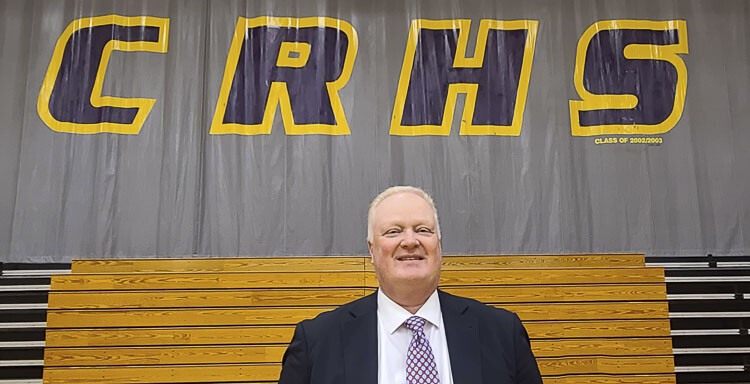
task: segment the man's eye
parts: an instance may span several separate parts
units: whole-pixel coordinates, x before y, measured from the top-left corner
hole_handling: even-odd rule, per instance
[[[420,228],[419,227],[417,231],[420,233],[432,233],[432,230],[428,228],[424,227]]]
[[[390,229],[385,232],[384,235],[392,235],[400,233],[400,230],[396,229]]]

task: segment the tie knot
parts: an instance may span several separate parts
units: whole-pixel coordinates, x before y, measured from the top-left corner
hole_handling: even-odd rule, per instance
[[[404,323],[406,327],[410,330],[415,333],[422,333],[424,329],[424,326],[426,321],[424,318],[417,316],[413,316],[408,319]]]

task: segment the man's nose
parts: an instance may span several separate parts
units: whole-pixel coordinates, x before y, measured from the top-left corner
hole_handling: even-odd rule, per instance
[[[410,229],[407,229],[404,233],[404,237],[401,243],[401,246],[405,248],[413,248],[419,246],[420,243],[414,231]]]

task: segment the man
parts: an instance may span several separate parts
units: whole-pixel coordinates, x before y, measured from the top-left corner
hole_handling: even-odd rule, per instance
[[[439,224],[434,202],[423,190],[412,187],[391,187],[372,200],[368,214],[368,246],[380,289],[375,293],[298,324],[291,343],[284,356],[279,384],[355,383],[372,384],[461,384],[504,383],[541,384],[542,380],[523,325],[515,314],[437,290],[442,260]]]

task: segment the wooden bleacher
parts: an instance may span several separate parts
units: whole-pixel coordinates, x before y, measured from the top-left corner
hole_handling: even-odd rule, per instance
[[[194,383],[239,382],[272,383],[278,379],[281,358],[297,322],[373,292],[378,284],[367,257],[91,260],[74,260],[71,275],[52,276],[49,301],[43,378],[45,383]],[[645,268],[643,255],[445,256],[440,287],[450,293],[469,297],[516,312],[527,327],[545,384],[675,383],[674,366],[663,268]]]

